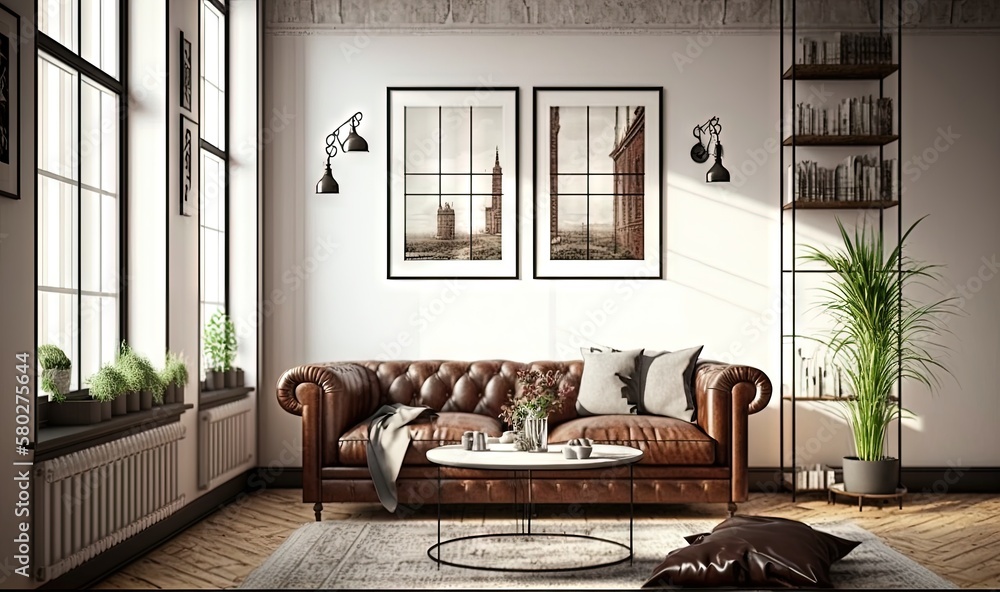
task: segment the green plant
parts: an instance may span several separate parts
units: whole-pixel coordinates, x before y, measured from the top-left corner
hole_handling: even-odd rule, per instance
[[[177,386],[182,386],[186,385],[189,379],[188,369],[184,361],[183,357],[178,354],[168,352],[166,356],[164,367],[160,373],[161,378],[165,384]]]
[[[205,354],[208,359],[210,368],[215,371],[223,372],[230,370],[235,359],[237,344],[235,326],[229,316],[223,310],[217,310],[211,317],[205,329],[204,342]]]
[[[514,430],[519,432],[526,418],[546,418],[550,412],[559,410],[572,388],[568,385],[558,386],[562,374],[555,371],[541,372],[537,370],[520,370],[517,374],[517,381],[522,387],[521,392],[511,391],[508,395],[508,402],[501,407],[500,419]]]
[[[42,369],[48,370],[71,369],[71,362],[62,349],[57,346],[48,344],[38,346],[37,351],[37,356],[38,362]]]
[[[943,316],[956,312],[951,298],[937,299],[928,304],[919,304],[911,295],[909,288],[915,285],[928,286],[938,278],[935,265],[918,262],[902,255],[902,246],[921,219],[908,228],[896,246],[888,254],[881,233],[864,225],[856,229],[852,238],[838,218],[838,225],[844,246],[826,252],[808,245],[800,259],[826,266],[833,272],[817,306],[833,320],[833,326],[825,337],[821,339],[844,370],[854,396],[844,402],[843,413],[852,431],[857,457],[868,462],[882,460],[888,425],[897,417],[909,411],[900,408],[891,395],[898,378],[917,380],[933,391],[939,383],[935,373],[939,370],[948,371],[930,352],[929,347],[941,347],[931,339],[945,330]]]
[[[105,365],[100,368],[99,371],[88,379],[91,397],[102,402],[110,402],[117,398],[127,391],[128,387],[124,376],[112,365]]]
[[[166,384],[147,358],[131,349],[124,341],[120,349],[120,354],[115,367],[125,380],[128,391],[136,392],[145,391],[150,391],[157,402],[161,402],[166,388]]]

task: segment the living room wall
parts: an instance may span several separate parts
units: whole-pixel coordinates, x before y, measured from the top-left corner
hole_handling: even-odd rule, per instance
[[[265,170],[264,354],[260,416],[260,466],[300,467],[300,420],[277,407],[272,388],[283,371],[300,363],[360,359],[579,359],[579,348],[594,345],[675,349],[704,343],[704,357],[757,365],[778,382],[778,214],[779,160],[773,144],[779,137],[778,36],[774,33],[731,35],[622,35],[578,34],[392,35],[325,31],[304,35],[268,35],[265,50]],[[957,381],[946,379],[941,393],[933,398],[916,386],[906,386],[907,406],[920,417],[904,425],[904,465],[997,466],[1000,435],[992,426],[1000,411],[993,371],[1000,360],[1000,282],[992,281],[1000,240],[992,226],[1000,217],[995,188],[985,174],[1000,156],[997,140],[981,131],[1000,128],[1000,117],[991,102],[1000,90],[996,77],[969,80],[955,64],[978,63],[982,73],[1000,70],[1000,38],[993,36],[942,36],[922,34],[906,39],[903,56],[904,225],[929,214],[912,243],[912,255],[945,264],[946,291],[962,285],[964,315],[950,324],[954,334],[943,336]],[[386,86],[518,86],[521,90],[520,147],[520,218],[521,278],[516,281],[394,281],[386,279]],[[531,87],[661,85],[665,88],[663,209],[665,280],[532,280]],[[804,409],[799,416],[800,461],[836,463],[849,451],[848,431],[832,410]],[[313,186],[322,174],[324,137],[357,110],[365,115],[360,132],[369,142],[371,153],[340,155],[332,161],[340,195],[315,195]],[[721,118],[731,184],[705,184],[706,167],[689,159],[693,128],[715,114]],[[778,466],[778,399],[776,395],[768,409],[750,418],[750,466]],[[835,238],[832,217],[802,219],[804,238],[822,242]],[[976,93],[951,91],[972,86]]]

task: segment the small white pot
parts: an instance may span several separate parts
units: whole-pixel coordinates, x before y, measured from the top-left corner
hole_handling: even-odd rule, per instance
[[[54,382],[60,393],[63,395],[69,393],[72,375],[72,369],[43,369],[43,377],[47,377]]]

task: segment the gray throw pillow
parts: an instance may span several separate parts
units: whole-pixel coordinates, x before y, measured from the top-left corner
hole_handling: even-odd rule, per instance
[[[642,389],[640,413],[665,416],[690,421],[694,420],[695,404],[692,384],[694,370],[703,345],[675,352],[646,352],[641,356],[640,371],[640,382]]]
[[[633,414],[637,412],[636,408],[641,391],[638,387],[638,361],[643,349],[618,352],[592,352],[585,350],[581,351],[584,363],[576,405],[577,413],[582,416],[626,414]]]

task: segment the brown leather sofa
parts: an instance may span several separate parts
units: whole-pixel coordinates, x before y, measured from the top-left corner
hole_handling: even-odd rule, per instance
[[[553,444],[584,436],[599,442],[628,445],[644,450],[644,457],[634,468],[633,502],[638,503],[726,502],[731,515],[748,495],[747,468],[748,416],[767,407],[772,385],[763,371],[746,366],[700,361],[693,376],[697,419],[693,422],[652,415],[616,415],[577,417],[574,403],[583,367],[583,361],[525,363],[491,360],[471,362],[449,361],[371,361],[298,366],[285,372],[277,384],[277,400],[286,411],[302,417],[303,502],[313,502],[317,520],[321,519],[323,502],[379,502],[367,465],[367,419],[383,404],[427,405],[440,412],[434,420],[410,426],[412,441],[397,482],[399,504],[413,507],[438,501],[437,468],[426,460],[426,451],[436,446],[458,443],[464,431],[475,430],[499,436],[503,428],[497,418],[520,369],[557,370],[574,389],[563,410],[550,416],[549,439]],[[628,468],[597,471],[534,471],[530,484],[532,500],[539,503],[629,502]],[[441,468],[441,502],[446,503],[510,503],[515,500],[512,476],[499,471]]]

